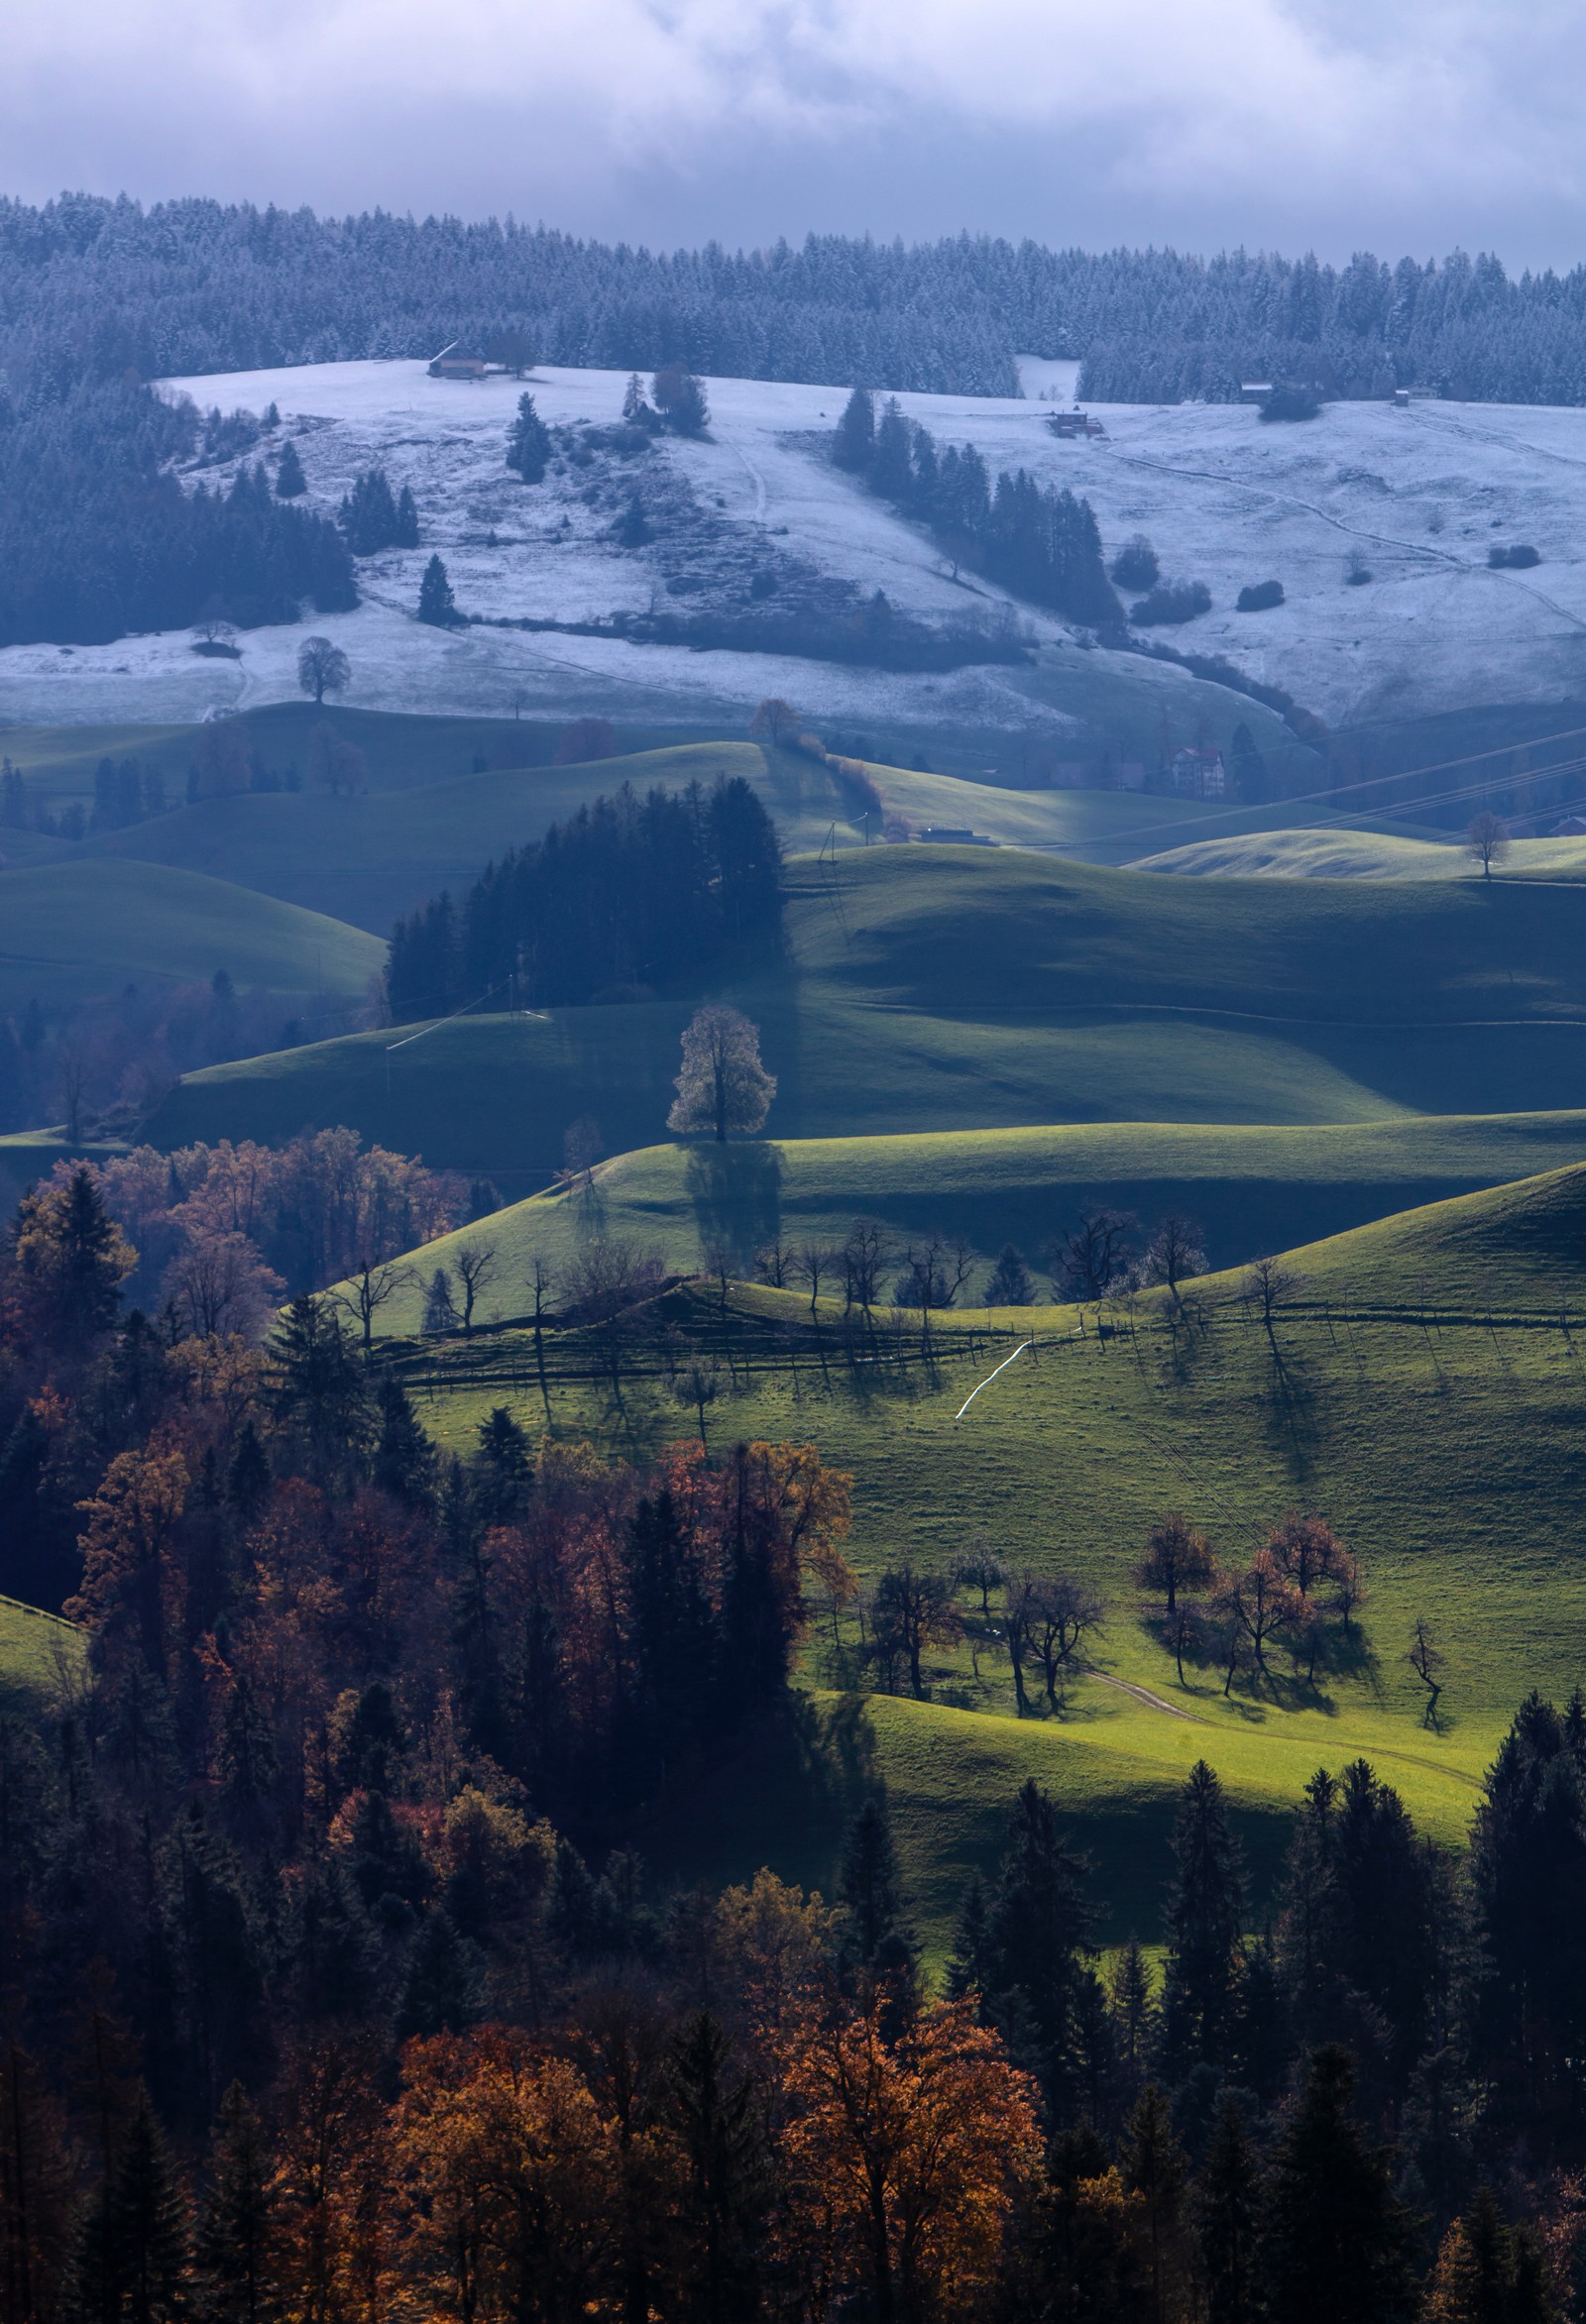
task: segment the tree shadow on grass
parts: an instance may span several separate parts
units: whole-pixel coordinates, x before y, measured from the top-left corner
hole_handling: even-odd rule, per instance
[[[755,1251],[780,1236],[784,1165],[780,1148],[770,1143],[701,1143],[691,1147],[685,1171],[685,1189],[693,1209],[701,1250],[724,1244],[732,1253],[735,1269],[745,1274],[751,1271]]]

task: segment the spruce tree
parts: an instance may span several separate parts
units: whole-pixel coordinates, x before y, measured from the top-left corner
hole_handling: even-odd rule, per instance
[[[419,545],[419,522],[416,502],[410,487],[404,485],[397,499],[392,545],[404,548],[414,548]]]
[[[914,480],[910,425],[894,396],[888,399],[876,427],[874,446],[868,469],[868,482],[873,493],[900,505],[907,505],[911,499]]]
[[[868,468],[874,448],[875,420],[873,397],[868,389],[856,387],[852,391],[834,432],[832,457],[836,466],[852,473],[861,474]]]
[[[419,1422],[405,1388],[396,1375],[389,1375],[382,1383],[379,1395],[380,1426],[371,1472],[373,1484],[411,1510],[428,1512],[434,1508],[439,1461],[434,1445]]]
[[[397,2041],[431,2037],[443,2032],[459,2033],[475,2022],[480,2014],[480,1966],[477,1946],[460,1936],[444,1909],[436,1907],[425,1916],[413,1945],[396,2026]]]
[[[519,398],[515,416],[509,429],[507,442],[506,465],[517,473],[525,484],[537,484],[543,480],[551,453],[551,441],[548,429],[538,415],[532,394],[525,392]]]
[[[1168,1961],[1164,1997],[1164,2058],[1170,2078],[1179,2080],[1200,2061],[1221,2069],[1228,2063],[1233,2037],[1240,1943],[1244,1921],[1244,1891],[1239,1850],[1228,1826],[1224,1793],[1215,1773],[1203,1759],[1194,1765],[1180,1799],[1172,1844],[1175,1869],[1168,1907]]]
[[[294,442],[288,438],[283,447],[279,464],[275,488],[276,497],[283,502],[301,497],[306,493],[307,485]]]
[[[1262,2204],[1259,2167],[1244,2117],[1234,2097],[1223,2098],[1204,2164],[1194,2190],[1194,2215],[1198,2236],[1200,2280],[1206,2324],[1257,2324],[1262,2314],[1262,2282],[1258,2249]]]
[[[1267,2184],[1261,2251],[1262,2291],[1266,2308],[1289,2324],[1399,2324],[1416,2313],[1416,2284],[1413,2262],[1415,2223],[1394,2190],[1394,2164],[1389,2152],[1368,2145],[1351,2111],[1356,2069],[1346,2050],[1326,2046],[1310,2055],[1302,2092],[1293,2103],[1277,2147]]]
[[[433,553],[422,576],[416,615],[420,622],[435,626],[447,627],[457,625],[460,620],[445,566],[438,553]]]
[[[114,2324],[180,2324],[186,2312],[189,2219],[185,2191],[146,2090],[140,2088],[106,2179],[89,2204],[80,2224],[76,2262],[76,2307],[85,2317],[114,2319]]]
[[[771,2189],[766,2144],[749,2077],[733,2075],[729,2044],[717,2019],[701,2012],[676,2039],[668,2064],[663,2109],[680,2147],[685,2176],[678,2223],[681,2233],[680,2272],[684,2314],[699,2324],[749,2324],[761,2306],[759,2259]]]
[[[1010,1824],[1008,1842],[992,1895],[985,1948],[987,1970],[982,2005],[986,2016],[1003,2031],[1018,2060],[1042,2078],[1054,2118],[1067,2124],[1079,2110],[1086,2080],[1088,2001],[1084,1988],[1096,1982],[1088,1961],[1094,1945],[1094,1915],[1085,1892],[1087,1865],[1063,1840],[1051,1799],[1030,1778],[1020,1790]]]
[[[837,1891],[844,1911],[839,1949],[850,1975],[866,1986],[886,1984],[912,2000],[918,1984],[919,1942],[908,1920],[884,1795],[867,1798],[850,1824]]]
[[[1021,1252],[1011,1242],[1003,1247],[985,1289],[984,1302],[989,1307],[1024,1306],[1034,1298],[1035,1282]]]
[[[1145,2230],[1148,2289],[1147,2313],[1152,2324],[1164,2324],[1184,2311],[1190,2280],[1191,2246],[1187,2210],[1188,2161],[1174,2135],[1168,2102],[1158,2085],[1148,2084],[1128,2117],[1118,2153],[1125,2185],[1140,2198]]]
[[[199,2216],[195,2240],[198,2309],[204,2324],[272,2324],[283,2313],[281,2272],[282,2243],[280,2208],[272,2157],[263,2126],[242,2085],[234,2082],[227,2090],[219,2114],[210,2182]]]

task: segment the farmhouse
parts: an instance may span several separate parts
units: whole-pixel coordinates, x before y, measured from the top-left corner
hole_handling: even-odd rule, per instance
[[[1213,745],[1199,748],[1189,747],[1179,750],[1174,756],[1171,767],[1171,786],[1175,795],[1199,799],[1220,799],[1226,795],[1226,775],[1220,750]]]

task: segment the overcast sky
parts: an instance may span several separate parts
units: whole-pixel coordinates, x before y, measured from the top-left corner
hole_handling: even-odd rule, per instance
[[[965,226],[1058,243],[1315,249],[1325,257],[1495,249],[1515,268],[1586,257],[1586,9],[1573,0],[5,0],[0,95],[0,187],[37,200],[66,186],[154,198],[191,192],[319,207],[502,213],[654,246],[716,238],[736,247],[822,228],[927,237]]]

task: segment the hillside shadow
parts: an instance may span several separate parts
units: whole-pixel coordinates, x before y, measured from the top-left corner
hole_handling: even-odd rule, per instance
[[[780,1237],[784,1165],[780,1147],[768,1143],[699,1144],[690,1149],[685,1171],[685,1190],[693,1210],[701,1250],[724,1243],[731,1251],[735,1268],[749,1274],[756,1250]]]

